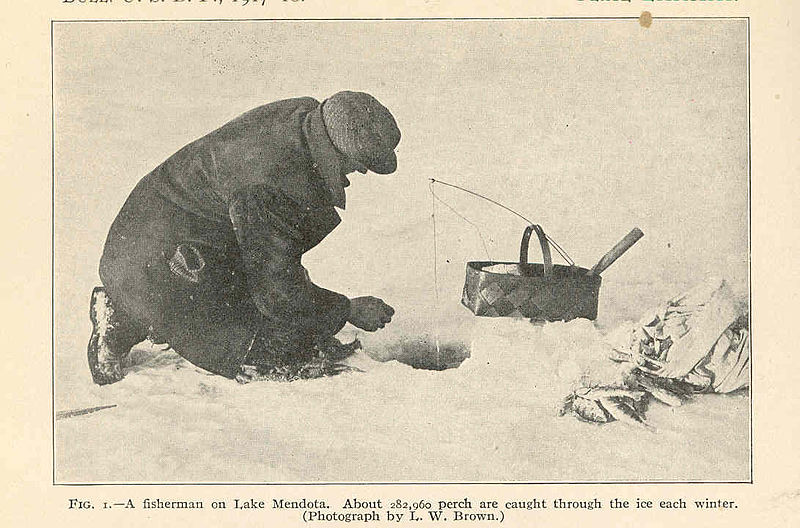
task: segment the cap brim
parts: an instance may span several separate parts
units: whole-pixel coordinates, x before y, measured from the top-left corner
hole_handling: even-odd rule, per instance
[[[386,174],[390,174],[396,171],[397,167],[397,158],[395,152],[392,151],[389,156],[378,162],[375,162],[367,166],[368,170],[377,174],[385,175]]]

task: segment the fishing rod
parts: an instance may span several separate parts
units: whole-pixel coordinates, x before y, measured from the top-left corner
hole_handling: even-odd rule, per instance
[[[509,212],[526,221],[529,225],[533,225],[534,223],[523,215],[504,205],[490,198],[465,188],[456,185],[431,178],[429,178],[431,184],[436,183],[457,189],[487,201]],[[546,239],[548,240],[564,260],[571,266],[575,265],[574,261],[573,261],[562,247],[548,235],[545,234]]]

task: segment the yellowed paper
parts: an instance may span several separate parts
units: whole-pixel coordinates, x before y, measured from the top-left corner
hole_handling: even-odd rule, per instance
[[[3,517],[15,526],[32,520],[69,526],[122,525],[363,525],[571,526],[588,521],[617,526],[668,526],[679,524],[793,526],[799,489],[792,366],[796,237],[794,211],[797,128],[793,4],[740,1],[357,2],[332,6],[313,0],[75,2],[5,3],[3,69],[7,263],[5,289],[6,338]],[[402,133],[396,174],[353,174],[341,225],[302,259],[313,282],[351,297],[377,295],[396,309],[391,323],[374,334],[347,324],[338,337],[360,340],[364,348],[347,361],[354,371],[316,380],[239,384],[198,368],[165,345],[137,344],[123,366],[125,379],[103,387],[93,384],[85,354],[90,335],[89,301],[109,227],[136,183],[179,149],[253,107],[301,95],[321,101],[342,89],[370,92],[391,110]],[[617,373],[606,357],[614,330],[711,276],[723,277],[750,313],[752,387],[730,395],[702,394],[677,408],[651,401],[645,429],[623,419],[597,425],[558,415],[565,397],[584,383],[608,383]],[[531,324],[527,319],[475,317],[461,302],[467,262],[483,262],[518,273],[520,235],[528,223],[540,224],[551,239],[554,262],[567,268],[560,250],[586,270],[635,226],[646,234],[602,275],[596,319]],[[542,261],[535,236],[527,260]]]

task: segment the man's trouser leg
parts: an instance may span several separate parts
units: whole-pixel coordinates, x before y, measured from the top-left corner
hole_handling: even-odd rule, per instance
[[[206,246],[182,244],[176,249],[151,257],[134,254],[101,264],[101,275],[112,303],[131,316],[142,326],[150,329],[154,338],[158,341],[167,343],[184,358],[205,370],[231,378],[235,377],[263,319],[247,293],[246,280],[239,261],[233,256]]]

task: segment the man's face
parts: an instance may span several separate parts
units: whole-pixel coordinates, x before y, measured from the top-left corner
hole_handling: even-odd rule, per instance
[[[350,180],[346,177],[353,172],[358,172],[366,175],[367,169],[359,163],[342,154],[339,154],[339,162],[342,182],[342,186],[346,188],[350,185]]]

